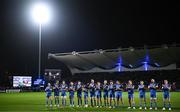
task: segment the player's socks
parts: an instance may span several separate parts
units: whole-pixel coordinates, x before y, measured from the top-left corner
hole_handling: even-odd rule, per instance
[[[65,101],[64,106],[66,106],[66,98],[65,100],[64,103]]]
[[[87,103],[85,98],[84,101],[85,106]]]
[[[72,99],[70,97],[70,105],[72,105]]]
[[[100,100],[100,105],[102,108],[102,100]]]
[[[164,100],[163,105],[163,107],[166,108],[166,104]]]
[[[116,103],[114,98],[114,107],[116,107]]]
[[[46,99],[46,105],[48,105],[48,99]]]
[[[72,100],[72,105],[74,105],[74,100]]]
[[[91,106],[93,106],[93,99],[91,97]]]
[[[140,100],[140,105],[138,106],[142,107],[142,100]]]
[[[135,103],[133,101],[132,106],[135,107]]]
[[[118,100],[116,105],[119,106],[119,102]]]
[[[171,104],[172,103],[168,102],[168,108],[171,108]]]
[[[82,99],[80,101],[82,106]]]
[[[59,97],[57,100],[57,104],[59,105]]]
[[[78,107],[79,105],[79,97],[78,99]]]
[[[96,106],[96,100],[94,98],[94,106]]]
[[[150,103],[150,108],[152,108],[152,100]]]
[[[155,106],[156,109],[157,106],[157,102],[154,102]]]
[[[52,100],[50,100],[50,105],[52,105]]]
[[[112,106],[112,102],[110,100],[110,108]]]
[[[55,106],[56,104],[56,97],[55,100],[54,99],[55,102]]]
[[[65,106],[65,99],[63,97],[62,101],[62,105]]]

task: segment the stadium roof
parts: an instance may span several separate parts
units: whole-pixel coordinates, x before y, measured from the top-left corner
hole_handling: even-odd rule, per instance
[[[171,47],[164,45],[165,46],[151,48],[147,48],[145,47],[136,49],[132,47],[128,48],[121,48],[115,49],[101,50],[103,49],[91,51],[78,52],[74,51],[69,53],[59,53],[53,54],[49,53],[48,57],[51,58],[55,59],[64,63],[71,70],[72,74],[77,73],[81,73],[108,72],[112,72],[133,71],[137,71],[158,70],[177,69],[176,64],[180,62],[180,59],[177,57],[180,57],[180,51],[179,47],[175,46],[171,46]]]

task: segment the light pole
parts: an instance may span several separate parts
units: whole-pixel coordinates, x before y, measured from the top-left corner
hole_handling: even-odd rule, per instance
[[[43,3],[38,3],[34,5],[32,11],[32,16],[36,23],[37,22],[39,26],[39,51],[38,56],[39,54],[38,61],[38,75],[40,79],[41,73],[41,40],[42,34],[41,36],[42,32],[42,24],[44,24],[48,22],[49,22],[50,18],[50,10],[47,4]]]
[[[39,25],[39,55],[38,68],[38,76],[40,79],[41,73],[41,28],[42,24],[40,22]]]

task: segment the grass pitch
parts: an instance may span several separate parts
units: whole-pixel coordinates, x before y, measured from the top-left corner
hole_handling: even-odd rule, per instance
[[[147,105],[148,109],[146,110],[141,110],[137,109],[139,108],[138,92],[135,92],[135,98],[136,108],[135,110],[131,109],[127,109],[128,105],[127,92],[124,92],[123,95],[123,99],[125,104],[124,107],[121,106],[117,108],[111,109],[110,109],[106,107],[99,108],[93,107],[83,108],[85,107],[69,107],[69,99],[67,96],[67,107],[62,108],[61,106],[59,109],[57,107],[53,107],[52,109],[45,107],[45,93],[41,92],[28,92],[26,93],[0,93],[0,112],[62,112],[60,111],[67,112],[108,112],[109,111],[113,112],[132,111],[136,111],[136,112],[140,111],[144,112],[145,111],[150,111],[149,108],[149,93],[148,91],[146,95],[147,99]],[[180,112],[180,92],[171,92],[171,99],[172,111]],[[158,92],[157,94],[158,102],[158,110],[155,112],[159,112],[162,111],[163,102],[162,101],[162,92]],[[75,106],[77,103],[77,99],[75,94]],[[60,104],[62,102],[61,98],[60,100]]]

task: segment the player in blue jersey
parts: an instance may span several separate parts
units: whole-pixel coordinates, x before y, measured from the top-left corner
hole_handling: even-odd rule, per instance
[[[52,107],[52,88],[50,83],[49,82],[46,88],[45,87],[46,97],[46,106],[48,106],[48,102],[50,101],[50,107]]]
[[[163,96],[163,101],[164,105],[162,110],[165,110],[166,108],[166,100],[168,103],[168,107],[170,111],[171,109],[170,96],[171,85],[169,83],[168,85],[168,80],[164,80],[164,84],[162,84]]]
[[[128,92],[128,97],[129,105],[128,109],[131,109],[129,108],[133,107],[133,109],[135,109],[135,105],[134,96],[134,86],[131,80],[129,80],[126,88]]]
[[[70,103],[70,107],[74,107],[74,97],[75,87],[73,82],[70,82],[68,90],[69,90],[69,95]]]
[[[157,110],[157,103],[156,90],[158,87],[158,83],[157,85],[154,79],[151,79],[151,82],[148,87],[150,90],[150,110],[152,110],[153,102],[154,104],[155,110]]]
[[[95,91],[96,90],[95,92],[97,104],[97,107],[102,107],[102,103],[101,96],[102,98],[101,92],[102,86],[101,88],[101,83],[99,82],[97,82],[96,87]]]
[[[107,106],[109,106],[108,98],[110,98],[108,96],[109,86],[107,82],[107,80],[104,80],[103,88],[103,92],[104,104],[105,108]]]
[[[66,92],[68,88],[67,84],[64,82],[66,81],[62,81],[61,88],[60,86],[61,90],[62,104],[64,106],[66,106]]]
[[[84,84],[82,90],[83,88],[84,96],[84,106],[87,107],[88,107],[88,84]]]
[[[123,85],[119,83],[121,82],[117,81],[116,82],[115,87],[116,93],[115,91],[116,101],[117,105],[115,106],[119,106],[120,102],[120,99],[123,106],[124,104],[123,99],[122,99]]]
[[[55,83],[53,88],[54,90],[54,96],[55,102],[55,106],[59,107],[59,91],[60,93],[59,81],[55,81],[57,82]]]
[[[78,81],[78,83],[76,87],[77,93],[78,103],[77,107],[82,106],[82,86],[80,81]]]
[[[89,85],[90,96],[91,104],[92,108],[94,106],[96,106],[95,93],[95,84],[93,79],[91,79],[91,83]]]
[[[140,101],[140,105],[139,109],[142,109],[142,103],[144,100],[144,109],[146,110],[147,109],[146,106],[146,99],[145,90],[145,86],[143,81],[140,81],[140,84],[138,85],[139,97]]]
[[[111,79],[109,86],[109,94],[110,100],[110,104],[109,108],[113,108],[111,107],[115,108],[116,103],[115,102],[115,86],[112,80]],[[112,103],[114,103],[114,106],[112,106]]]

